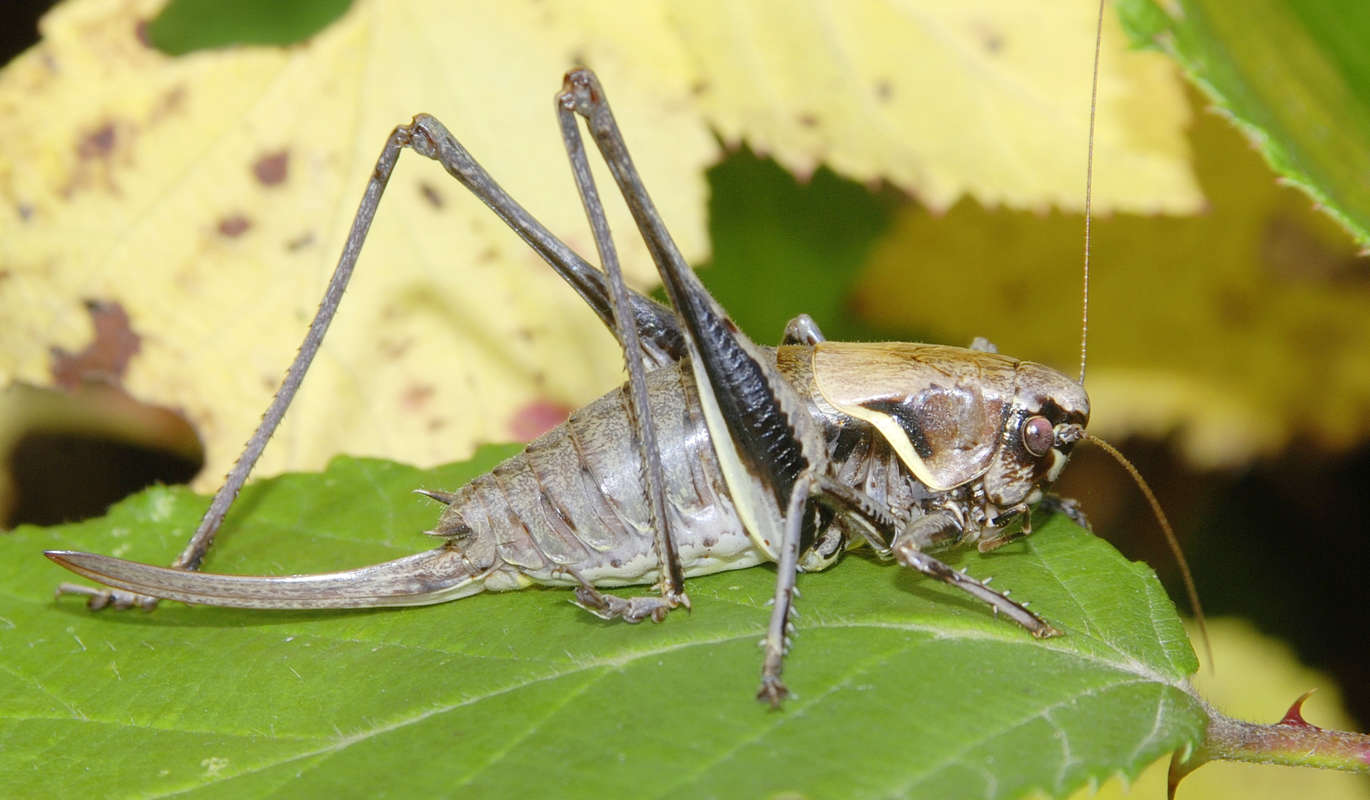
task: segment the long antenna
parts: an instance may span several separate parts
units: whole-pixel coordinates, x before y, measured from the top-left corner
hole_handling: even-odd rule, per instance
[[[1090,256],[1091,246],[1092,192],[1095,128],[1104,5],[1104,0],[1100,0],[1096,23],[1096,35],[1092,77],[1088,137],[1086,181],[1084,208],[1084,236],[1082,294],[1081,350],[1079,383],[1083,386],[1086,370],[1088,330]]]
[[[1185,589],[1206,651],[1207,659],[1211,670],[1214,664],[1211,643],[1207,630],[1206,619],[1199,598],[1195,582],[1176,535],[1152,490],[1140,473],[1117,449],[1107,442],[1091,434],[1085,433],[1084,438],[1110,455],[1128,472],[1146,499],[1163,531],[1166,540],[1177,562]]]
[[[1102,34],[1105,0],[1099,0],[1091,88],[1084,212],[1084,246],[1083,250],[1081,348],[1079,383],[1084,384],[1086,371],[1087,355],[1092,206],[1092,187],[1096,114]],[[1121,464],[1134,480],[1149,504],[1177,561],[1186,592],[1195,615],[1210,667],[1213,663],[1212,649],[1205,618],[1191,571],[1180,547],[1178,539],[1152,490],[1138,471],[1118,450],[1104,440],[1086,433],[1085,438],[1105,451]]]

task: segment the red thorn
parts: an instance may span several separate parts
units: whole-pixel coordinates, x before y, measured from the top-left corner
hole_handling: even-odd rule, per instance
[[[1294,701],[1278,724],[1305,728],[1313,730],[1323,730],[1317,726],[1307,722],[1303,717],[1301,711],[1303,704],[1317,689],[1311,689],[1303,694]],[[1363,757],[1370,758],[1370,752]]]

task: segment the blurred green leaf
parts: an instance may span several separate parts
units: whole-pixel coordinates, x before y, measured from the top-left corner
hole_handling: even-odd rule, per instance
[[[146,37],[151,44],[169,55],[181,55],[196,51],[239,45],[287,45],[306,40],[345,13],[353,0],[236,0],[232,3],[224,3],[219,0],[172,0],[146,25]]]
[[[51,600],[59,569],[34,569],[44,548],[81,548],[165,563],[192,529],[206,501],[181,489],[158,488],[123,503],[102,520],[50,529],[24,528],[0,542],[0,657],[10,687],[0,702],[0,769],[15,796],[133,795],[258,796],[284,790],[295,795],[638,796],[758,796],[793,790],[816,796],[1016,796],[1037,787],[1055,795],[1119,771],[1130,775],[1168,751],[1198,740],[1205,716],[1183,683],[1196,664],[1179,620],[1148,567],[1127,562],[1103,542],[1056,517],[1028,538],[989,556],[955,553],[949,561],[1027,599],[1067,635],[1041,642],[943,586],[853,554],[827,574],[804,576],[799,631],[785,676],[798,695],[776,713],[753,700],[773,572],[760,567],[691,581],[692,613],[676,613],[660,626],[603,623],[571,605],[563,590],[531,590],[424,608],[348,613],[259,613],[165,604],[154,613],[89,613],[73,598]],[[208,565],[217,571],[285,573],[355,566],[420,549],[436,510],[408,489],[457,485],[511,450],[483,449],[476,462],[423,472],[384,461],[337,458],[323,474],[285,476],[248,487]]]
[[[774,163],[744,149],[731,154],[708,173],[710,185],[709,230],[714,256],[700,273],[709,290],[748,334],[761,343],[778,344],[787,322],[799,313],[810,313],[830,340],[873,339],[874,331],[846,310],[854,279],[893,219],[897,199],[889,194],[878,194],[823,167],[803,183]]]

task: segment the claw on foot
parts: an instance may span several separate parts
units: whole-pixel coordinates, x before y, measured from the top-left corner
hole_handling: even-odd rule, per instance
[[[605,620],[621,619],[628,623],[633,624],[649,619],[655,622],[662,622],[671,609],[681,605],[689,608],[688,598],[683,595],[663,597],[646,596],[623,598],[602,592],[583,581],[575,590],[574,604]]]
[[[1031,631],[1034,638],[1042,639],[1051,638],[1064,635],[1063,632],[1044,622],[1042,627]]]
[[[98,611],[110,606],[117,610],[124,610],[135,606],[148,611],[155,609],[160,599],[153,597],[111,588],[99,588],[70,583],[62,583],[56,588],[55,596],[72,595],[87,597],[87,608],[92,611]]]
[[[783,701],[791,694],[778,677],[772,676],[763,676],[757,695],[758,700],[769,703],[773,709],[779,709]]]

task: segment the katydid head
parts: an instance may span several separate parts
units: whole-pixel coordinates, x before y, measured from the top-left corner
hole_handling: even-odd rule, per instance
[[[1042,490],[1055,481],[1064,469],[1075,443],[1084,437],[1090,413],[1089,398],[1081,385],[1071,378],[1049,367],[1033,362],[1019,362],[1015,368],[1016,389],[1010,411],[1004,422],[1000,444],[993,461],[983,477],[983,487],[988,500],[1003,509],[1025,502],[1035,502]]]

